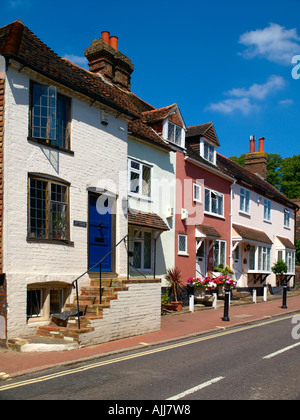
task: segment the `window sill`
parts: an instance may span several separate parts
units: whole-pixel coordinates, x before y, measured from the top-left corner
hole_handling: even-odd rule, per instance
[[[265,223],[272,224],[272,221],[270,220],[264,219],[263,222]]]
[[[208,216],[217,217],[217,218],[225,220],[225,217],[222,215],[220,215],[213,213],[205,211],[204,210],[204,214]]]
[[[32,243],[41,243],[59,245],[70,246],[74,246],[74,242],[67,240],[50,239],[36,238],[27,237],[27,242]]]
[[[251,214],[243,211],[241,209],[239,212],[240,215],[248,218],[251,218]]]
[[[150,202],[154,202],[153,201],[151,198],[151,197],[142,196],[135,194],[131,192],[129,192],[128,195],[128,197],[134,198],[138,200]]]
[[[187,253],[182,252],[178,252],[178,256],[182,256],[189,257],[189,254]]]
[[[28,137],[27,140],[31,142],[36,143],[40,145],[48,147],[52,149],[66,153],[72,155],[74,155],[74,152],[69,149],[67,149],[57,146],[53,145],[45,140],[36,138]]]

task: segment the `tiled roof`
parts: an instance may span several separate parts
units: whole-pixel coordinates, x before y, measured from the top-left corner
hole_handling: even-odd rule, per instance
[[[152,128],[145,124],[139,119],[129,122],[128,127],[129,132],[128,134],[138,138],[156,145],[166,150],[170,152],[171,148],[168,143],[164,141],[162,137],[154,130]]]
[[[169,145],[146,123],[153,118],[158,118],[158,116],[172,111],[175,105],[172,105],[158,110],[138,97],[132,92],[126,92],[111,84],[106,82],[98,75],[86,70],[59,56],[41,41],[19,20],[0,29],[0,54],[12,58],[49,78],[104,104],[120,111],[126,114],[135,120],[129,124],[129,130],[133,136],[152,143],[166,150],[170,149]]]
[[[216,147],[220,146],[220,144],[216,133],[212,122],[211,122],[203,124],[194,126],[187,127],[186,137],[188,141],[190,139],[188,138],[197,137],[203,137],[206,139]]]
[[[297,205],[290,200],[270,183],[229,159],[217,153],[217,166],[220,170],[236,179],[238,183],[239,182],[244,182],[251,187],[258,193],[268,197],[269,198],[291,208],[296,209]]]
[[[161,217],[154,213],[139,212],[135,209],[133,213],[129,211],[128,214],[128,224],[133,225],[151,228],[153,229],[165,231],[169,230],[169,228],[166,224]]]
[[[243,239],[250,240],[248,241],[260,242],[268,244],[272,244],[273,243],[269,237],[267,236],[265,232],[240,225],[234,224],[232,226],[239,236]]]
[[[143,122],[148,123],[155,122],[163,120],[169,116],[177,107],[176,103],[168,106],[161,108],[143,112],[142,119]]]
[[[202,225],[196,225],[196,228],[207,237],[217,238],[221,237],[221,236],[217,230],[213,227],[208,225],[200,224]]]
[[[287,238],[278,236],[276,237],[278,238],[285,248],[292,249],[296,249],[295,245]]]
[[[167,112],[171,112],[176,104],[160,109],[156,109],[130,91],[124,91],[116,86],[103,80],[100,76],[84,69],[65,59],[60,57],[39,39],[19,20],[4,27],[0,28],[0,54],[13,59],[42,74],[56,82],[60,83],[101,103],[117,110],[129,116],[134,120],[129,125],[129,130],[133,136],[154,144],[166,150],[170,149],[168,145],[152,128],[147,125],[148,119],[155,118]]]

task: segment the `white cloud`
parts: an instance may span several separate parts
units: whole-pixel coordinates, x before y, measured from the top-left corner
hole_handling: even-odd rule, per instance
[[[220,112],[225,114],[229,114],[235,111],[239,111],[246,115],[250,114],[252,111],[259,110],[259,105],[256,101],[261,101],[265,99],[270,95],[281,89],[283,89],[286,83],[284,79],[281,76],[273,75],[263,84],[259,84],[255,83],[248,88],[234,88],[225,93],[232,97],[219,102],[210,104],[206,109],[209,110]]]
[[[237,110],[242,112],[245,115],[249,114],[252,111],[256,108],[256,106],[250,103],[250,102],[249,98],[241,98],[237,99],[226,99],[222,101],[215,103],[210,104],[206,109],[209,110],[215,111],[226,114],[229,114]]]
[[[279,105],[288,106],[293,104],[293,100],[291,99],[285,99],[280,101],[279,100]]]
[[[85,56],[79,56],[71,54],[65,54],[64,57],[68,60],[76,64],[85,68],[87,67],[88,62]]]
[[[284,79],[280,76],[275,75],[271,75],[268,79],[266,83],[262,84],[255,83],[247,89],[245,88],[235,88],[229,91],[228,95],[232,96],[252,98],[261,100],[266,98],[268,95],[285,87],[286,83]]]
[[[275,63],[287,65],[291,64],[291,60],[294,55],[300,53],[300,37],[298,37],[296,28],[286,29],[284,27],[274,23],[270,23],[268,27],[247,32],[246,32],[240,36],[239,43],[246,46],[247,48],[241,55],[247,58],[253,58],[257,56],[265,58],[270,61]]]

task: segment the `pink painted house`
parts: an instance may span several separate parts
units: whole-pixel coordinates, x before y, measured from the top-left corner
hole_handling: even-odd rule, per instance
[[[199,277],[212,276],[215,267],[230,265],[231,245],[231,222],[230,218],[232,177],[219,168],[217,162],[217,149],[220,144],[212,122],[187,128],[184,152],[178,151],[176,157],[176,175],[177,181],[176,200],[175,235],[175,265],[182,271],[184,283],[190,277]]]

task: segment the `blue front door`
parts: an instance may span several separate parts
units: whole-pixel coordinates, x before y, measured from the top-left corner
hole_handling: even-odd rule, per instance
[[[111,251],[112,241],[112,215],[111,208],[112,204],[109,198],[105,199],[101,198],[97,203],[99,196],[90,194],[89,197],[89,268],[93,267],[96,264],[106,255]],[[102,263],[102,271],[112,271],[112,256],[110,253]],[[99,271],[99,264],[91,270],[94,271]]]

